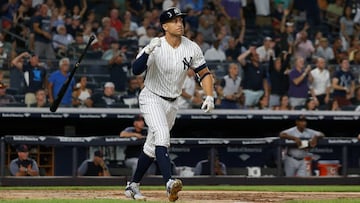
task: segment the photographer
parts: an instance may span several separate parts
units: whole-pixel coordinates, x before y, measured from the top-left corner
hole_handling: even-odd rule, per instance
[[[29,149],[27,145],[21,145],[17,148],[18,158],[12,160],[9,166],[10,171],[11,175],[16,176],[38,176],[39,174],[39,169],[37,164],[35,160],[29,158]]]
[[[35,93],[40,89],[45,89],[47,85],[47,73],[46,69],[42,66],[37,55],[31,54],[28,52],[23,52],[13,59],[11,63],[12,65],[13,66],[17,68],[24,73],[25,89],[24,88],[25,98],[25,103],[28,107],[29,106],[35,103],[36,101]]]

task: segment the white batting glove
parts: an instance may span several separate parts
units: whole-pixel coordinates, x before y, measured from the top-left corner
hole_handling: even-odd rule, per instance
[[[205,113],[207,113],[211,112],[214,108],[214,98],[211,96],[206,96],[206,97],[201,107],[202,111],[203,109]]]
[[[161,45],[161,41],[159,37],[155,37],[155,39],[154,37],[146,47],[145,45],[144,51],[146,54],[150,54],[155,48],[156,47],[160,47]]]

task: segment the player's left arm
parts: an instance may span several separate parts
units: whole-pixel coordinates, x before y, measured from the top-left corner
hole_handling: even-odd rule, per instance
[[[199,81],[204,91],[206,96],[213,96],[213,88],[214,90],[213,83],[214,81],[211,73],[207,66],[206,68],[201,69],[197,74],[198,74],[199,78],[200,81]]]
[[[310,146],[311,147],[315,147],[317,144],[319,139],[323,139],[321,138],[325,137],[324,133],[319,131],[315,131],[314,129],[313,133],[314,133],[312,138],[311,138],[309,142]]]

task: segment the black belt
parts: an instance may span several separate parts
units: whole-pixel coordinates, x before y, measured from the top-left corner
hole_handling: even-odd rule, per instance
[[[169,97],[160,96],[161,98],[167,101],[173,102],[178,98],[173,98]]]
[[[299,161],[304,160],[304,158],[295,157],[289,154],[286,155],[288,156]]]

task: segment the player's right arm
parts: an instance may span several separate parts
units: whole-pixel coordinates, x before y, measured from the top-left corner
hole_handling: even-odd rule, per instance
[[[301,140],[297,137],[293,136],[289,134],[285,131],[282,131],[280,134],[280,138],[285,139],[292,140],[298,145],[296,146],[301,146]]]
[[[161,42],[160,38],[156,37],[152,39],[148,45],[144,47],[144,48],[136,59],[133,64],[132,70],[134,75],[139,75],[144,72],[147,68],[147,63],[149,56],[153,51],[156,47],[160,47],[161,43]]]

